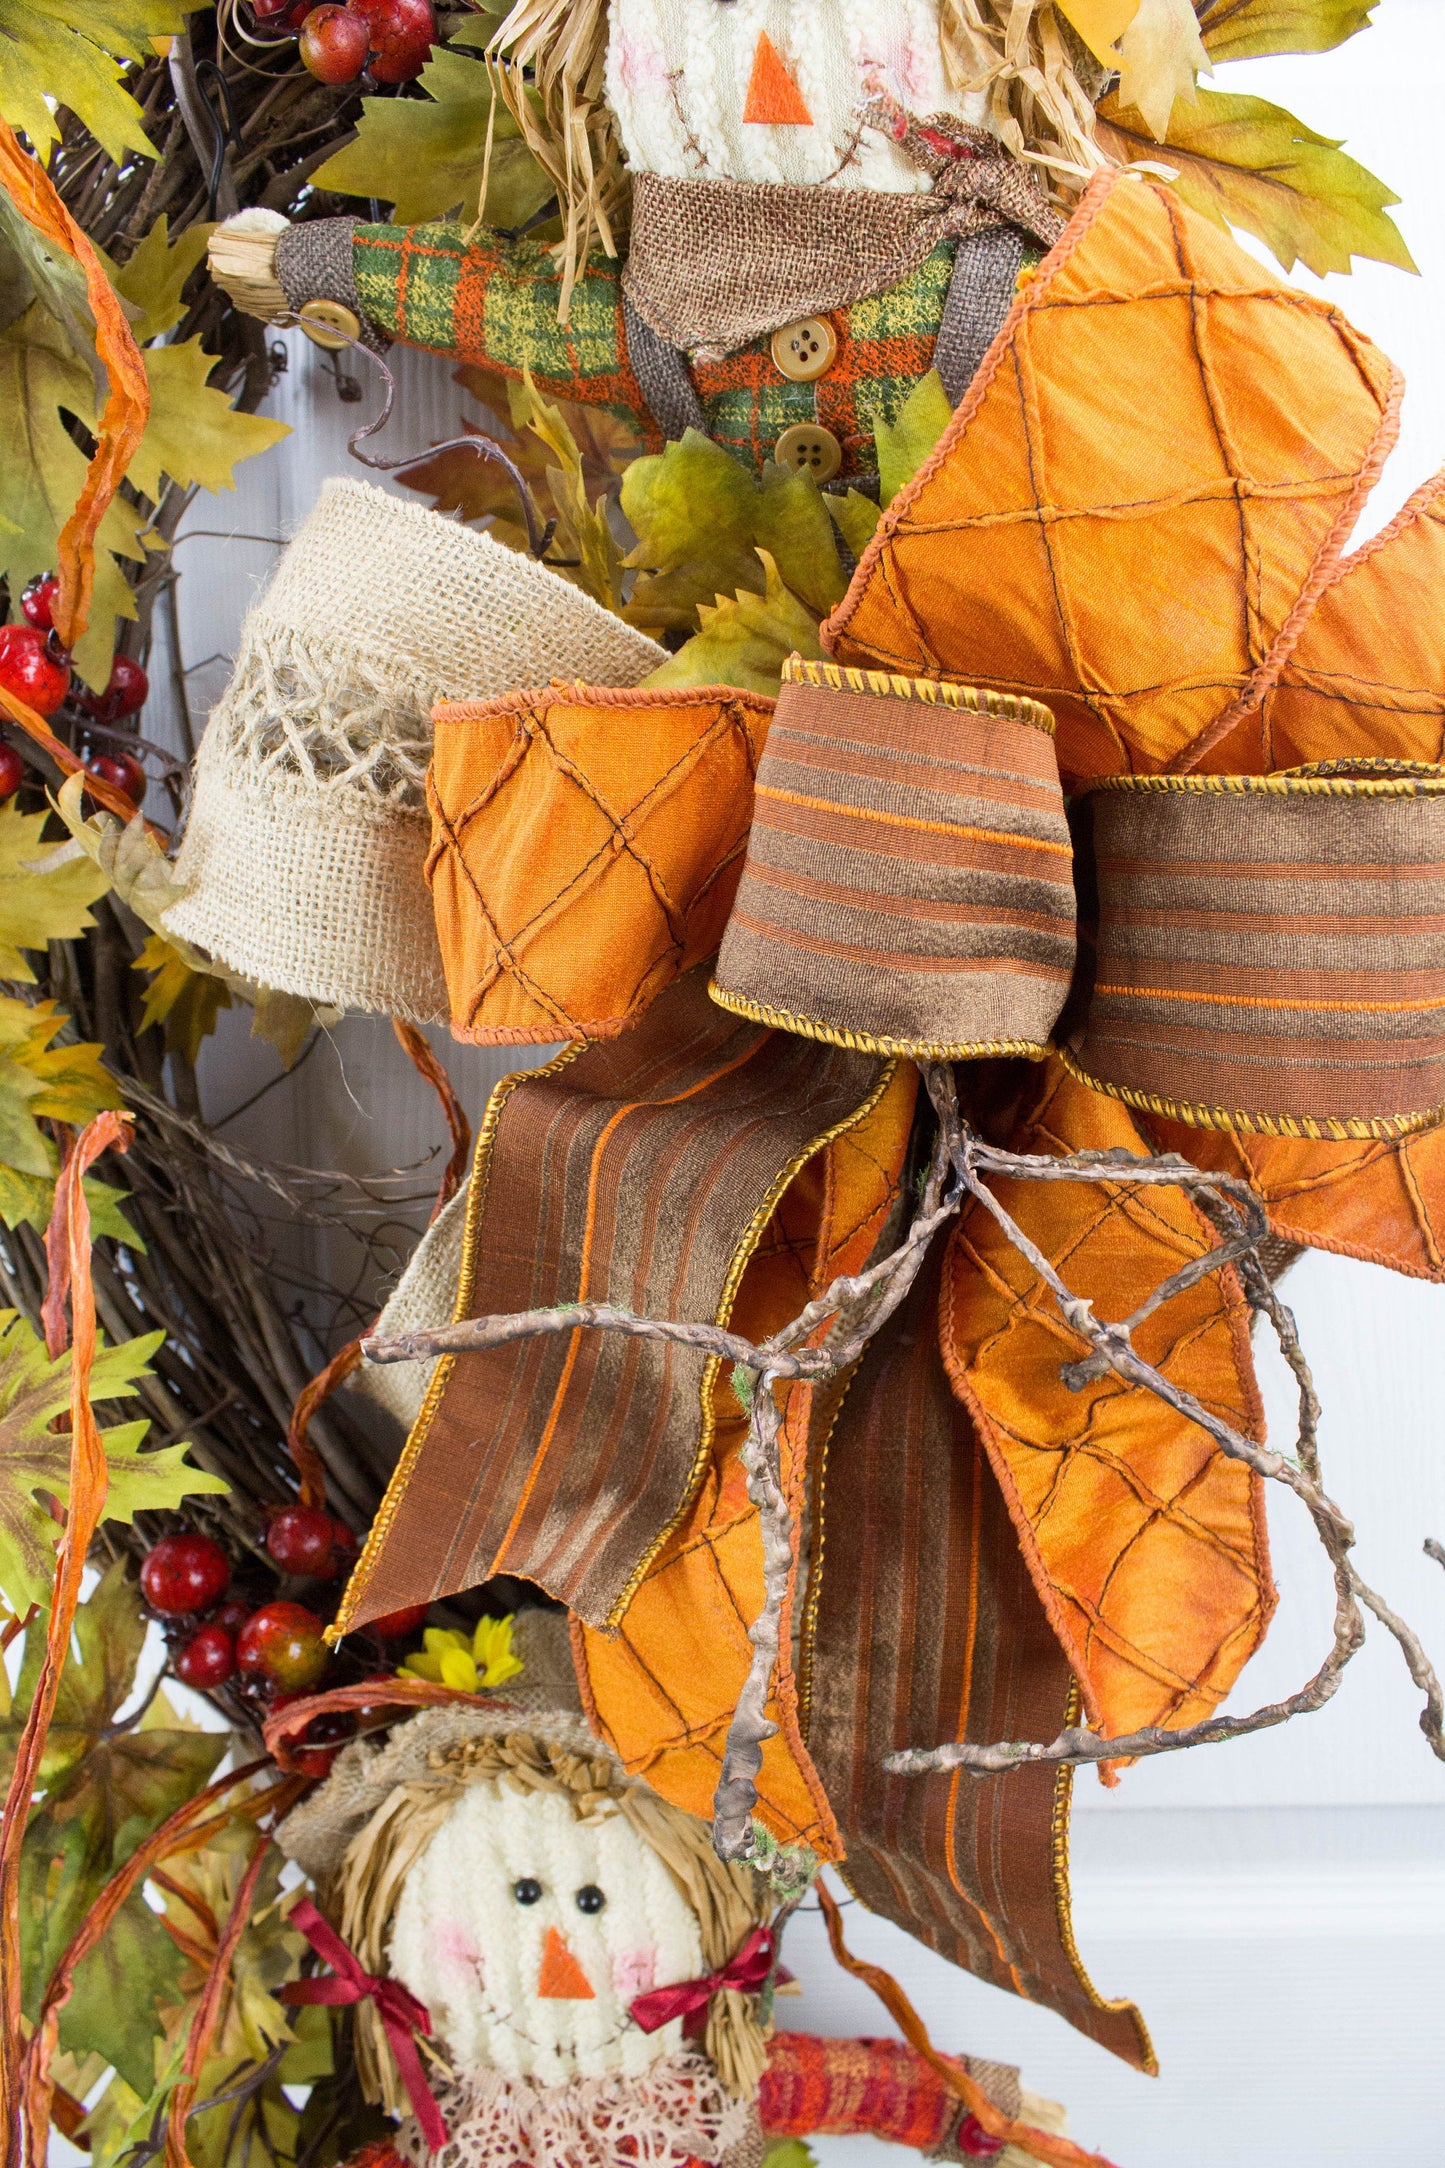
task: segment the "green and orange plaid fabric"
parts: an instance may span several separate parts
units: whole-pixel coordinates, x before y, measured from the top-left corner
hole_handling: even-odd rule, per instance
[[[361,224],[355,234],[353,275],[367,315],[395,339],[519,377],[527,366],[543,394],[602,405],[630,424],[650,451],[663,445],[628,357],[618,260],[590,256],[574,290],[569,327],[557,323],[558,273],[544,244],[481,235],[469,243],[456,221],[407,228]],[[891,423],[931,363],[952,270],[954,243],[941,243],[911,276],[883,294],[832,313],[840,353],[827,375],[815,383],[794,383],[781,376],[764,337],[720,362],[695,365],[693,372],[710,431],[718,444],[759,468],[784,430],[795,424],[819,422],[836,434],[843,448],[845,476],[874,469],[873,431],[880,422]]]

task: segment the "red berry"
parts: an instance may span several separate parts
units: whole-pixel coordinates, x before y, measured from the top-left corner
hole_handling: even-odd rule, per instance
[[[423,1602],[397,1610],[369,1622],[369,1630],[384,1642],[399,1641],[417,1632],[424,1624],[428,1615],[429,1606]]]
[[[229,1582],[230,1563],[220,1544],[208,1536],[188,1532],[162,1538],[143,1560],[140,1576],[143,1593],[152,1610],[163,1616],[184,1616],[206,1611],[222,1596]]]
[[[312,6],[312,0],[250,0],[251,15],[259,22],[275,22],[281,27],[297,30]]]
[[[51,573],[34,582],[24,590],[21,600],[22,612],[28,624],[44,632],[50,632],[53,624],[53,606],[59,590],[59,579]]]
[[[301,28],[298,52],[306,68],[322,83],[336,85],[353,81],[365,69],[372,35],[365,19],[347,7],[337,4],[326,4],[311,9]]]
[[[84,763],[87,772],[110,785],[137,806],[145,798],[147,783],[145,772],[139,761],[129,754],[96,753],[89,756]]]
[[[303,1605],[279,1599],[264,1605],[251,1615],[236,1638],[236,1652],[241,1671],[249,1677],[270,1682],[288,1692],[304,1691],[319,1679],[329,1660],[321,1621]]]
[[[49,635],[35,626],[10,624],[0,627],[0,684],[42,716],[52,715],[66,698],[70,684],[69,667],[49,652]]]
[[[320,1579],[334,1579],[338,1571],[334,1535],[335,1524],[323,1510],[298,1503],[284,1509],[270,1522],[266,1535],[266,1548],[273,1562],[285,1573]]]
[[[346,1564],[355,1559],[358,1549],[357,1538],[349,1527],[340,1520],[332,1519],[333,1543],[340,1559]]]
[[[202,1689],[219,1686],[232,1676],[236,1669],[235,1647],[231,1634],[214,1621],[201,1626],[174,1658],[172,1667],[176,1676],[185,1684]]]
[[[368,25],[371,50],[370,71],[377,83],[398,83],[414,79],[424,68],[438,33],[431,0],[348,0],[349,11],[364,18]]]
[[[16,749],[7,742],[0,741],[0,798],[6,799],[11,798],[24,780],[25,770],[24,763]]]
[[[88,715],[100,722],[113,723],[140,711],[148,697],[149,687],[148,675],[141,664],[128,655],[115,654],[109,679],[103,692],[86,691],[80,704]]]

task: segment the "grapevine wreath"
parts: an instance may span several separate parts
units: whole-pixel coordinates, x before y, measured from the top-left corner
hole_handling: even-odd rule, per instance
[[[1009,2068],[936,2050],[896,1981],[849,1955],[824,1869],[942,1957],[1152,2069],[1144,2018],[1093,1986],[1070,1925],[1067,1829],[1072,1774],[1264,1729],[1324,1705],[1374,1617],[1401,1647],[1443,1760],[1445,1699],[1414,1630],[1360,1576],[1317,1456],[1318,1402],[1279,1280],[1310,1245],[1441,1280],[1445,786],[1439,477],[1364,549],[1348,543],[1398,428],[1399,373],[1341,312],[1266,271],[1230,227],[1317,271],[1408,259],[1381,183],[1291,115],[1200,78],[1235,58],[1343,44],[1370,10],[1302,0],[544,0],[435,10],[428,0],[0,4],[0,947],[0,1643],[13,1654],[0,1867],[6,2163],[38,2164],[52,2124],[105,2163],[482,2168],[797,2168],[811,2134],[864,2131],[937,2158],[1095,2162]],[[390,1022],[449,1138],[435,1196],[401,1168],[359,1177],[249,1157],[214,1118],[207,1040],[241,1006],[298,1095],[311,1051],[345,1011]],[[355,476],[328,480],[250,609],[221,699],[193,722],[175,597],[192,503],[285,433],[255,410],[304,355],[358,414]],[[1276,1481],[1305,1504],[1335,1576],[1336,1643],[1315,1678],[1269,1708],[1219,1715],[1274,1611],[1263,1494]],[[786,2026],[786,1928],[806,1903],[904,2038],[825,2041]],[[470,407],[450,442],[418,450],[395,406],[397,343],[447,357]],[[1296,1451],[1265,1441],[1250,1331],[1266,1323],[1300,1386]],[[519,1049],[473,1136],[462,1108],[472,1046]],[[178,742],[145,735],[157,610],[167,628]],[[167,1697],[176,1682],[209,1704],[198,1730]]]

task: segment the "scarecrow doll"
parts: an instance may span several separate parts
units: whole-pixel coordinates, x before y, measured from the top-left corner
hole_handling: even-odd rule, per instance
[[[1101,160],[1089,132],[1106,71],[1051,9],[1011,60],[980,35],[978,0],[520,0],[492,42],[494,77],[530,148],[556,184],[565,237],[558,247],[446,221],[406,229],[333,218],[290,226],[276,214],[252,209],[221,227],[212,244],[212,271],[241,307],[268,318],[298,313],[313,331],[405,342],[518,376],[527,368],[544,394],[605,405],[655,450],[695,428],[756,469],[767,459],[811,473],[821,486],[867,485],[876,425],[889,423],[930,368],[956,404],[1006,314],[1025,260],[1037,261],[1063,230],[1050,190],[1067,200]]]

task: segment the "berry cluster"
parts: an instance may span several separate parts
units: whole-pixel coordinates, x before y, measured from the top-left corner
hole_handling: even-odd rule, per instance
[[[423,69],[438,34],[431,0],[345,0],[345,4],[314,4],[314,0],[249,0],[255,23],[288,34],[299,33],[299,54],[306,68],[323,83],[338,85],[354,82],[366,72],[375,84],[400,84],[414,79]]]
[[[357,1546],[349,1529],[319,1509],[298,1502],[273,1513],[264,1538],[266,1558],[285,1584],[308,1583],[306,1604],[286,1594],[253,1598],[234,1588],[232,1563],[223,1546],[209,1535],[188,1531],[165,1536],[148,1551],[140,1570],[141,1589],[148,1606],[165,1628],[172,1673],[185,1684],[217,1697],[231,1711],[263,1716],[318,1688],[331,1673],[340,1684],[364,1675],[353,1655],[334,1657],[324,1641],[324,1584],[338,1580],[353,1562]],[[353,1725],[322,1716],[308,1728],[304,1747],[315,1755],[319,1775]],[[373,1622],[368,1631],[383,1646],[412,1636],[426,1621],[424,1604]]]
[[[148,677],[142,665],[125,654],[114,655],[109,681],[102,693],[91,692],[71,670],[69,658],[55,630],[52,615],[59,582],[52,573],[29,584],[21,598],[22,622],[0,625],[0,685],[44,718],[51,718],[69,704],[74,722],[83,733],[87,723],[108,734],[118,726],[129,726],[149,695]],[[144,799],[148,779],[139,760],[126,751],[90,750],[85,759],[86,770],[108,783],[138,807]],[[0,741],[0,798],[11,798],[24,778],[24,763],[13,745]]]

